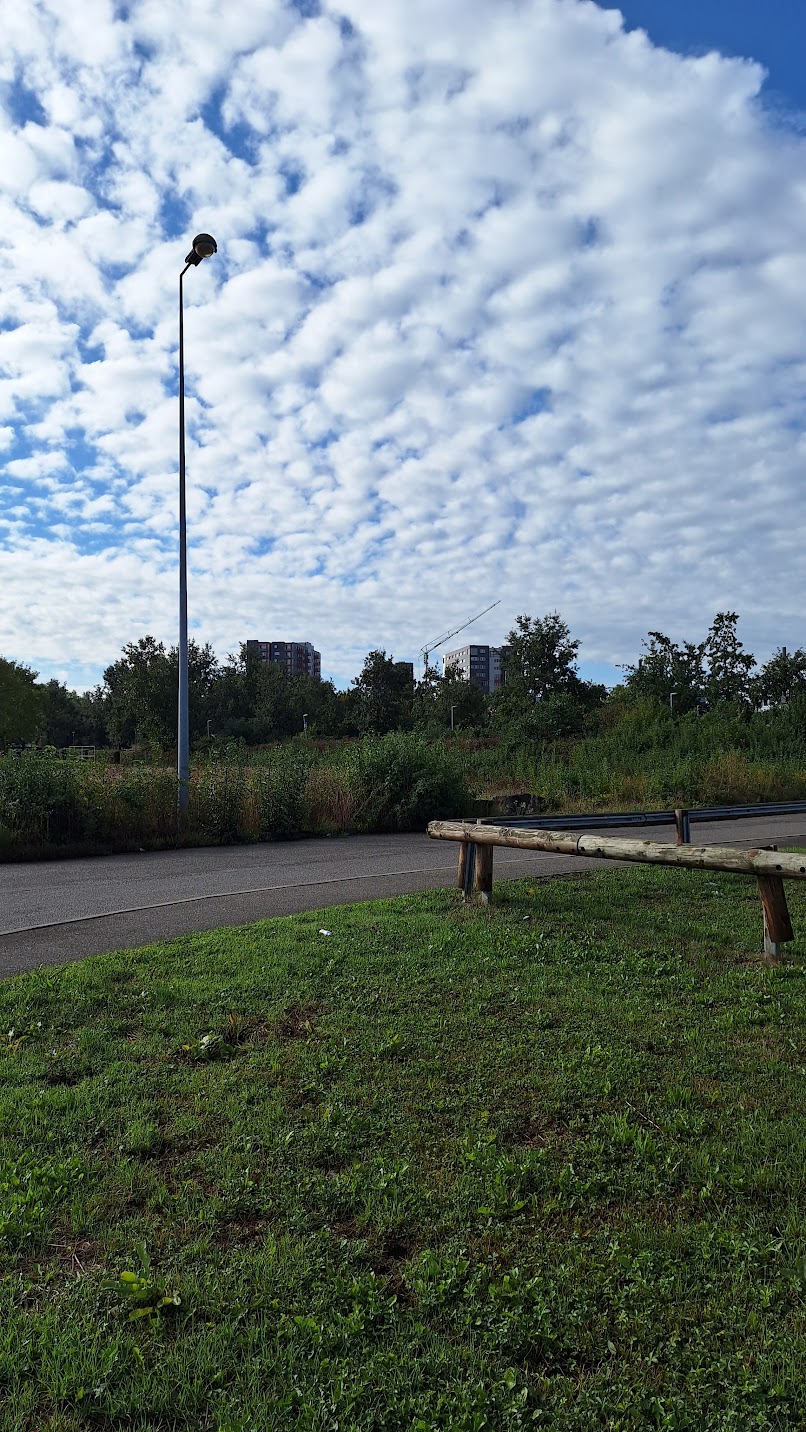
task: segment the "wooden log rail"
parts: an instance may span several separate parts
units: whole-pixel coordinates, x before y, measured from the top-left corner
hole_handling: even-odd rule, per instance
[[[460,821],[432,821],[427,828],[430,838],[459,842],[459,864],[457,882],[467,899],[476,891],[484,903],[492,897],[493,848],[501,846],[559,854],[719,871],[756,877],[764,918],[764,953],[780,955],[780,945],[794,939],[783,883],[783,878],[806,879],[806,857],[769,848],[737,849],[731,846],[672,844],[621,837],[606,837],[595,834],[528,829]]]

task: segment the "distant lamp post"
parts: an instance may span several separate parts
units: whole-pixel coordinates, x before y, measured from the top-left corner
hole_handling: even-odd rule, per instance
[[[672,691],[669,695],[669,699],[670,711],[673,715],[674,709],[674,701],[678,693],[676,691]]]
[[[307,736],[308,724],[308,714],[304,712],[303,717],[303,733]]]
[[[202,233],[195,237],[179,279],[179,667],[178,690],[178,822],[180,833],[186,826],[189,786],[189,734],[187,600],[187,566],[185,472],[184,358],[183,311],[183,277],[190,266],[198,266],[204,258],[211,256],[217,252],[217,243],[211,235]]]

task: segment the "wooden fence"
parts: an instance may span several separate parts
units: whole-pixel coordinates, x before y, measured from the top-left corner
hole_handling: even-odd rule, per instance
[[[496,845],[549,853],[719,871],[756,878],[763,913],[765,953],[778,957],[781,945],[794,939],[783,879],[806,879],[806,856],[778,851],[776,847],[741,850],[730,846],[675,844],[564,831],[538,830],[459,821],[433,821],[427,827],[430,838],[459,842],[458,884],[467,899],[475,892],[484,903],[490,900],[493,886],[493,852]]]

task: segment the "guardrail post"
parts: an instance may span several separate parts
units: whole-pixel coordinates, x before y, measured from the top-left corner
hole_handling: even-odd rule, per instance
[[[475,846],[476,855],[475,888],[482,902],[486,904],[490,902],[493,883],[493,853],[494,847],[490,845]]]
[[[756,877],[763,913],[763,950],[765,955],[776,959],[781,957],[781,944],[794,940],[794,936],[782,876],[774,874],[763,874]],[[772,846],[767,849],[777,850],[777,846]]]
[[[676,845],[690,844],[690,815],[688,809],[682,808],[675,808],[674,815],[676,831]]]

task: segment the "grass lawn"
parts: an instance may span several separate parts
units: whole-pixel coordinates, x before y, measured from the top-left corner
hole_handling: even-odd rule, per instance
[[[281,1429],[507,1432],[511,1429],[796,1429],[805,1427],[803,1029],[806,1006],[806,890],[787,884],[798,939],[787,963],[772,968],[760,962],[761,910],[753,880],[634,867],[539,884],[498,884],[491,908],[463,907],[450,891],[279,919],[22,976],[0,986],[0,1426],[3,1432],[65,1432],[82,1429],[272,1432]]]

